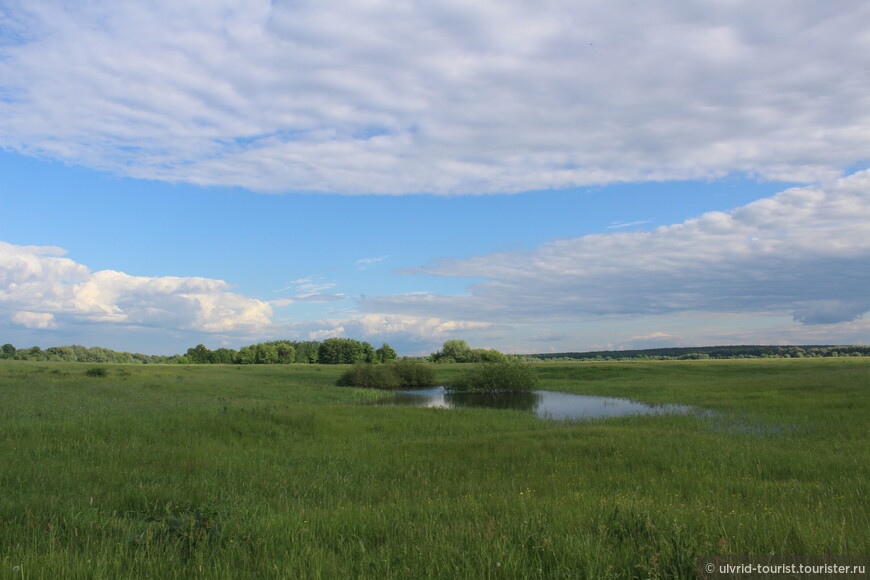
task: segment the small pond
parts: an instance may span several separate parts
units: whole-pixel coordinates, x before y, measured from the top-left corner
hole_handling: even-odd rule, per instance
[[[620,398],[580,395],[549,391],[540,391],[491,395],[479,393],[448,393],[442,386],[434,388],[395,391],[393,397],[378,401],[376,405],[449,408],[464,407],[478,407],[523,410],[535,413],[539,418],[558,420],[603,418],[639,414],[689,413],[695,409],[684,405],[652,405]]]

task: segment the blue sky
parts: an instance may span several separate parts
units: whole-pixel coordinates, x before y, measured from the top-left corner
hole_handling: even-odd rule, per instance
[[[865,32],[870,12],[860,1],[829,7],[808,3],[701,2],[691,8],[651,1],[641,16],[628,4],[545,3],[532,11],[524,3],[400,5],[348,3],[344,10],[280,2],[142,2],[133,7],[98,1],[79,6],[61,1],[0,3],[0,340],[17,346],[82,344],[167,355],[198,344],[236,347],[264,339],[342,336],[392,344],[402,354],[429,353],[449,337],[514,353],[739,343],[867,343],[870,276],[870,45]]]

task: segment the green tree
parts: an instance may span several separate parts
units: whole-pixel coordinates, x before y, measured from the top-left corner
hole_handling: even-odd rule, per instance
[[[434,362],[456,362],[460,363],[475,362],[475,353],[464,340],[452,339],[444,343],[441,350],[432,354],[430,358]],[[484,349],[478,349],[480,352]]]
[[[318,362],[320,342],[318,341],[301,341],[292,343],[296,351],[296,358],[295,362],[300,363],[305,363],[314,364]]]
[[[225,348],[219,348],[211,353],[211,361],[216,364],[231,364],[235,363],[238,357],[238,352],[233,349]]]
[[[296,358],[296,351],[293,345],[288,342],[280,342],[276,344],[278,356],[277,362],[280,364],[291,364],[295,362]]]
[[[374,359],[374,349],[369,343],[347,338],[330,338],[323,341],[320,345],[318,353],[318,361],[322,364],[352,364],[366,362],[372,362]]]
[[[72,348],[68,346],[61,347],[51,347],[46,349],[45,352],[48,356],[49,360],[55,361],[72,362],[76,362],[77,358]]]
[[[395,361],[398,357],[396,352],[391,346],[384,342],[381,347],[376,351],[376,361],[382,363],[389,363]]]
[[[15,357],[16,349],[12,344],[8,343],[1,346],[0,349],[0,358],[7,359],[11,359]]]
[[[504,362],[508,359],[504,354],[494,349],[483,349],[479,348],[477,349],[472,349],[470,355],[469,360],[464,362],[479,362],[483,363],[492,362]]]
[[[357,341],[360,342],[359,352],[355,354],[354,363],[359,362],[373,363],[376,362],[377,355],[375,350],[370,343]]]
[[[256,361],[256,349],[252,346],[244,346],[240,349],[237,361],[240,364],[254,364]]]
[[[112,362],[114,353],[110,350],[102,347],[93,347],[89,349],[89,354],[91,362],[108,363]]]
[[[278,351],[275,345],[267,343],[260,343],[255,346],[255,362],[258,364],[273,364],[278,362]]]
[[[24,350],[20,349],[16,351],[16,358],[21,358],[22,360],[35,361],[44,361],[48,358],[39,346],[34,346],[29,349]]]
[[[212,351],[202,344],[200,344],[195,347],[188,349],[185,356],[194,364],[208,364],[212,362]]]

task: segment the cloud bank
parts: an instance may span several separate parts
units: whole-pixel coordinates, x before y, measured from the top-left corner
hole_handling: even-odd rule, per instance
[[[66,249],[46,246],[21,246],[0,241],[0,325],[12,330],[15,326],[38,331],[63,330],[87,324],[127,329],[151,329],[160,332],[184,331],[212,335],[217,340],[266,340],[272,338],[321,339],[339,336],[414,345],[433,344],[457,333],[490,328],[490,323],[440,319],[435,317],[347,312],[344,317],[305,321],[274,322],[272,306],[285,306],[294,302],[329,301],[343,298],[319,293],[335,285],[314,277],[293,280],[291,287],[303,293],[290,299],[266,302],[231,292],[229,284],[221,280],[193,277],[141,277],[110,270],[92,272],[85,266],[65,257]]]
[[[629,345],[771,342],[865,342],[869,321],[860,319],[870,308],[870,173],[866,170],[826,185],[793,188],[727,212],[711,212],[685,222],[644,231],[617,231],[552,241],[532,250],[505,251],[463,259],[439,260],[404,274],[484,279],[457,297],[423,293],[360,297],[354,306],[316,320],[274,319],[272,307],[294,307],[304,303],[353,299],[328,292],[336,285],[317,276],[295,279],[278,292],[291,291],[295,295],[266,302],[234,293],[226,281],[203,278],[134,276],[111,270],[94,271],[64,256],[65,249],[47,246],[20,246],[0,242],[0,321],[10,331],[16,327],[44,333],[89,325],[209,334],[225,342],[279,338],[316,339],[338,336],[389,342],[407,352],[430,352],[444,339],[456,337],[513,351],[539,351],[544,343],[577,350],[579,337],[595,335],[604,349],[613,344]]]
[[[614,315],[651,316],[683,312],[726,313],[790,313],[795,321],[809,325],[854,321],[870,309],[870,171],[860,172],[827,186],[796,187],[728,212],[711,212],[685,222],[648,231],[607,233],[553,241],[534,250],[495,253],[467,259],[440,261],[405,273],[488,279],[459,296],[403,295],[364,298],[361,308],[371,312],[413,314],[513,324],[562,321]]]
[[[709,0],[689,4],[654,0],[643,2],[503,1],[415,3],[377,2],[290,2],[266,0],[86,2],[8,0],[0,9],[0,147],[131,176],[206,185],[235,185],[266,192],[409,193],[493,193],[611,183],[713,178],[740,173],[763,179],[809,183],[836,178],[843,169],[870,160],[870,5],[863,1]]]
[[[225,281],[195,277],[141,277],[110,270],[92,272],[84,266],[64,257],[65,250],[54,247],[20,246],[0,242],[0,315],[15,324],[34,329],[53,329],[65,322],[103,323],[131,327],[153,327],[175,330],[190,330],[211,333],[246,333],[262,331],[271,325],[272,308],[266,303],[230,292],[230,286]]]

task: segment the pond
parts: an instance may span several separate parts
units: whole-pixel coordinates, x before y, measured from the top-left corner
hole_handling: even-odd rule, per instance
[[[465,407],[478,407],[523,410],[535,413],[539,418],[558,420],[603,418],[639,414],[689,413],[693,411],[693,407],[672,404],[664,405],[652,405],[620,398],[580,395],[549,391],[537,391],[522,393],[509,393],[494,395],[479,393],[448,393],[442,386],[433,388],[395,391],[393,397],[378,401],[376,405],[448,408]]]

